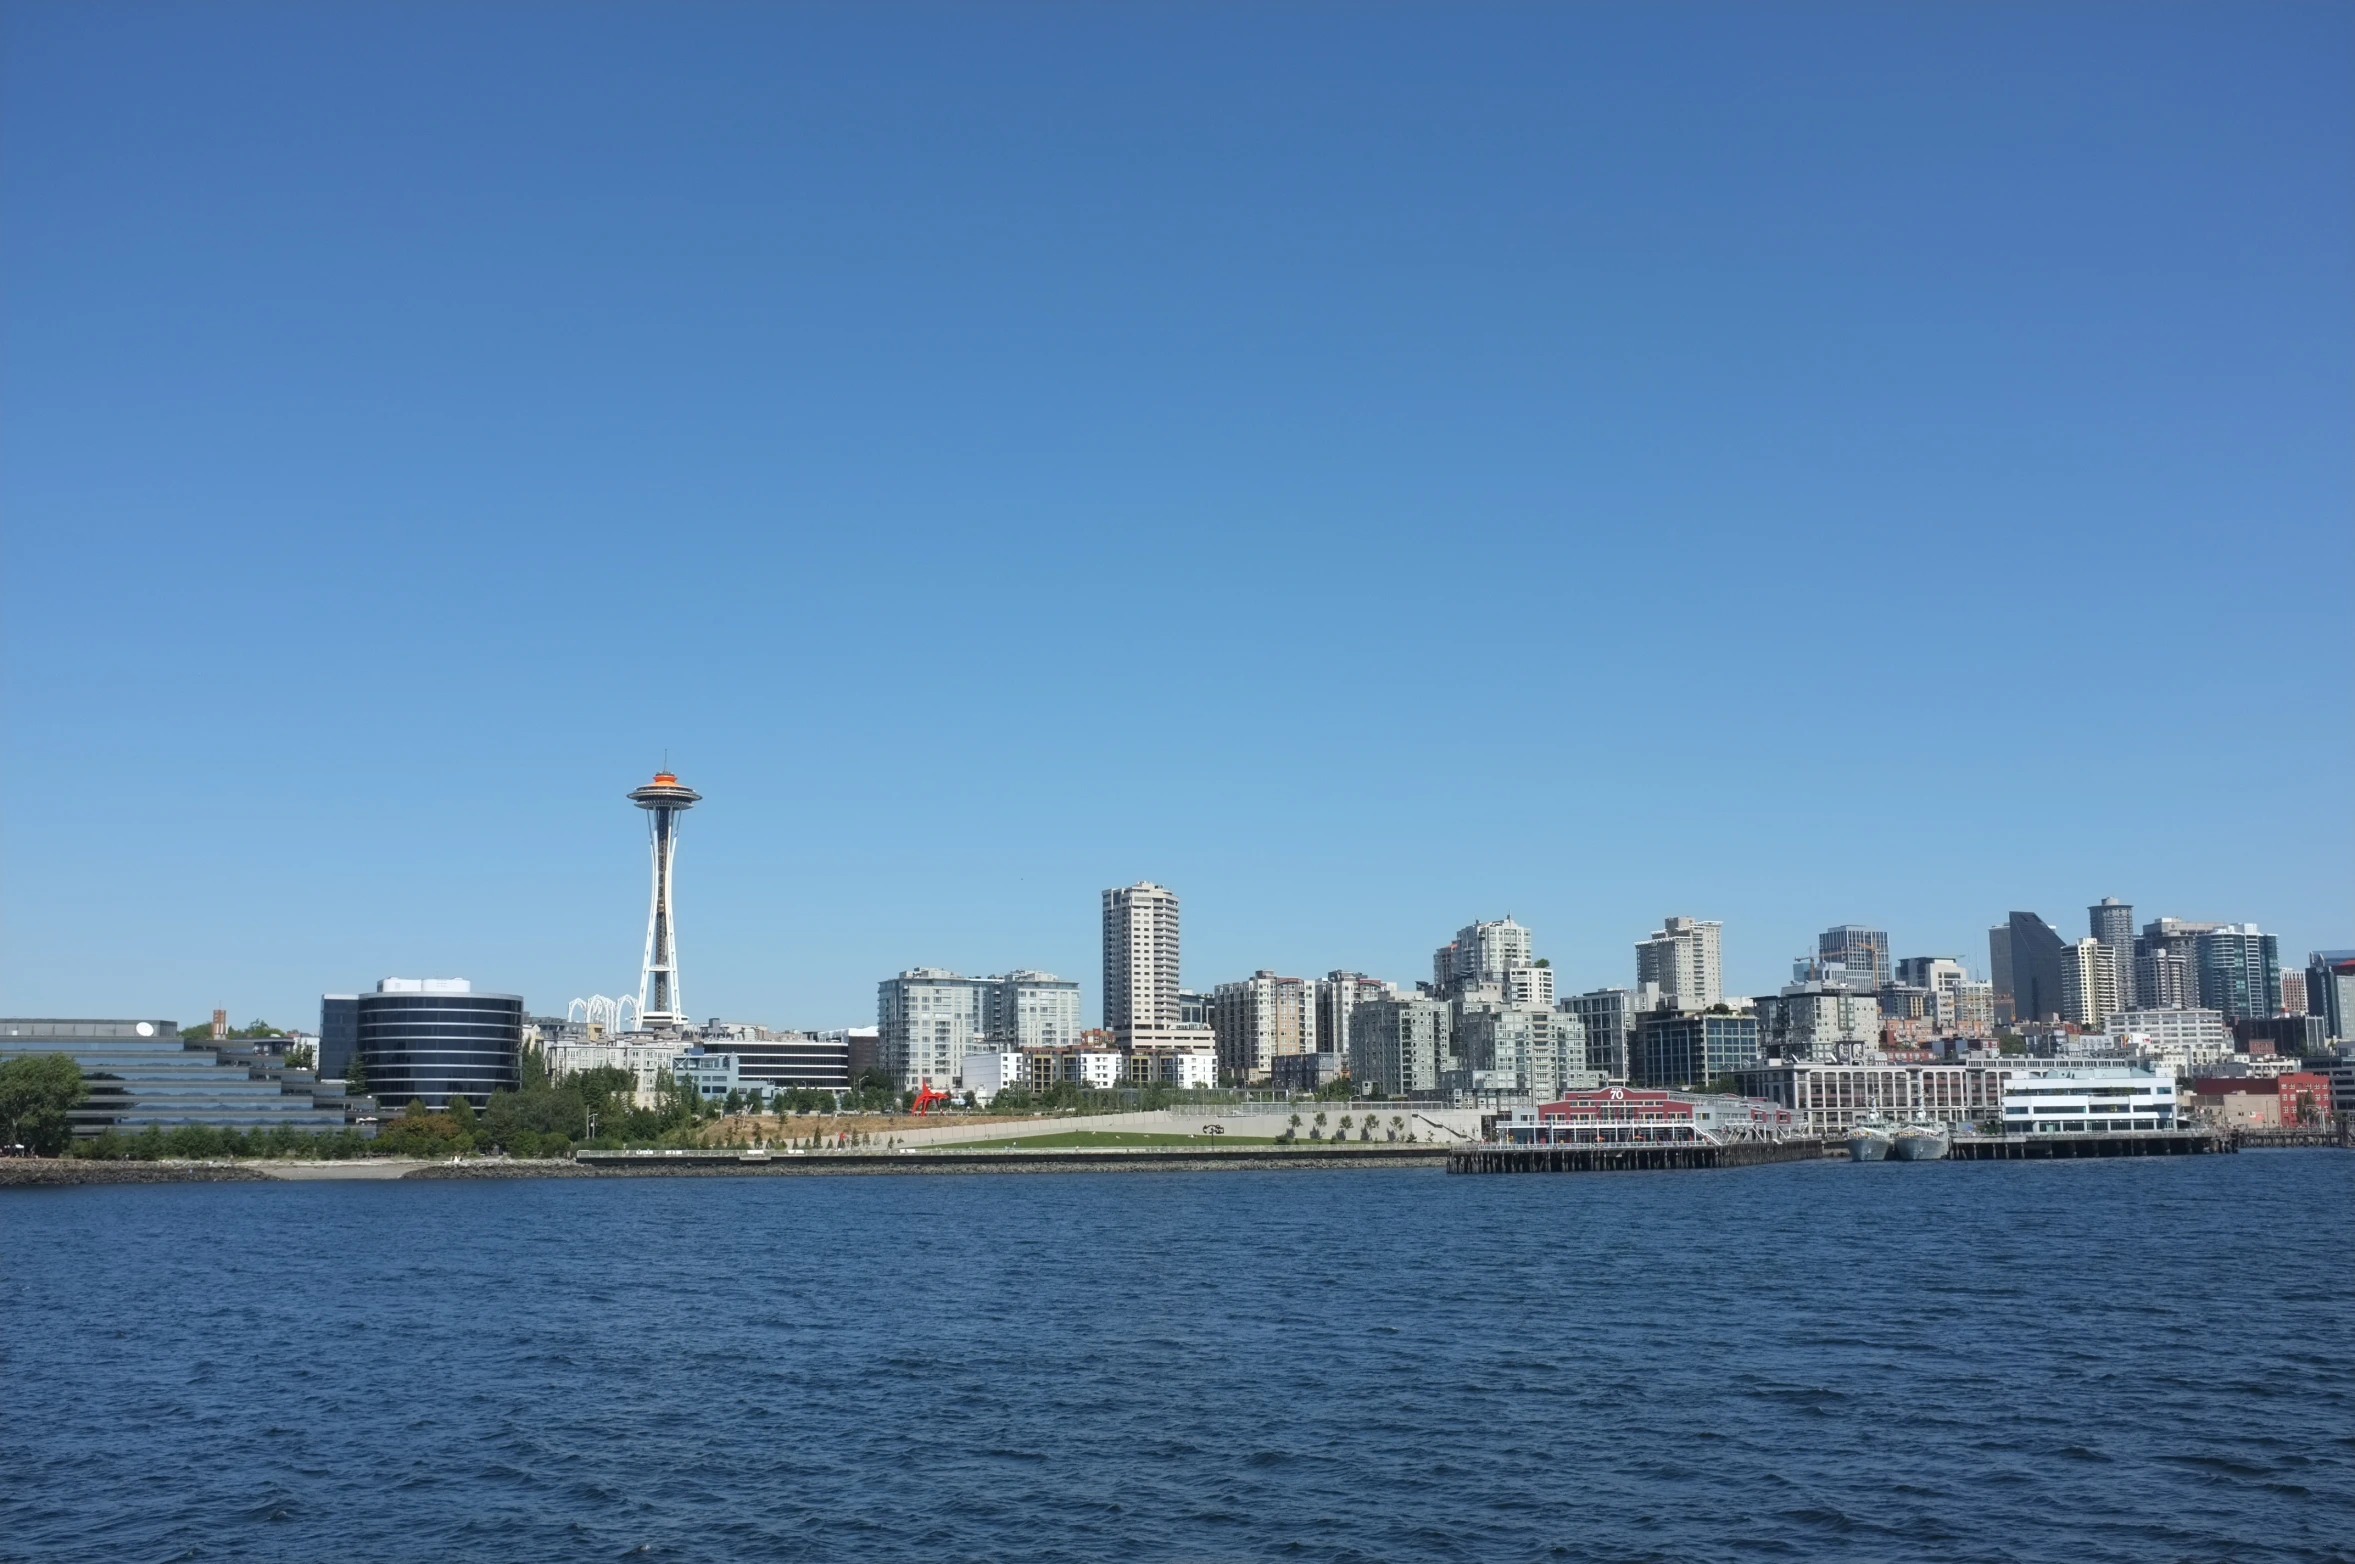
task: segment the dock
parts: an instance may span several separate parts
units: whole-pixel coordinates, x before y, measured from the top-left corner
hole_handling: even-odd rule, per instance
[[[2241,1148],[2234,1136],[2203,1130],[2151,1130],[2114,1133],[2062,1133],[2004,1136],[1957,1136],[1951,1141],[1950,1160],[2034,1160],[2197,1155],[2236,1152]]]
[[[1451,1173],[1558,1173],[1671,1170],[1725,1168],[1820,1160],[1828,1154],[1827,1142],[1816,1138],[1725,1142],[1695,1141],[1523,1145],[1489,1142],[1449,1148],[1446,1168]]]

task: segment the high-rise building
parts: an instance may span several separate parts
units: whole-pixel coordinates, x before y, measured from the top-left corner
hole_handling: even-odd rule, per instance
[[[1825,931],[1818,938],[1818,957],[1825,962],[1838,962],[1849,971],[1868,979],[1864,986],[1876,989],[1891,982],[1892,972],[1889,937],[1886,931],[1852,925],[1841,925]]]
[[[2309,1013],[2324,1021],[2327,1034],[2332,1040],[2342,1042],[2355,1041],[2355,950],[2337,949],[2310,952],[2306,984]]]
[[[1991,927],[1988,932],[1990,963],[1990,977],[1995,1019],[2000,1024],[2010,1025],[2016,1018],[2016,994],[2010,938],[2009,922]]]
[[[1452,1005],[1423,995],[1398,995],[1363,1003],[1353,1010],[1348,1053],[1350,1076],[1360,1092],[1374,1091],[1390,1097],[1437,1092],[1442,1073],[1453,1064]]]
[[[1697,921],[1688,917],[1669,917],[1649,940],[1636,944],[1638,992],[1651,988],[1670,1009],[1685,1011],[1703,1010],[1723,1002],[1720,946],[1722,925],[1716,921]]]
[[[1102,892],[1103,1021],[1117,1038],[1136,1030],[1156,1030],[1180,1025],[1180,949],[1178,897],[1166,888],[1148,881]]]
[[[2228,1023],[2272,1016],[2281,1008],[2277,936],[2261,933],[2255,924],[2224,925],[2197,936],[2196,963],[2201,1006],[2221,1012]]]
[[[1627,1081],[1630,1049],[1639,1014],[1637,994],[1633,990],[1606,988],[1568,997],[1559,1001],[1559,1008],[1580,1018],[1583,1029],[1587,1069],[1612,1081]]]
[[[1477,922],[1458,931],[1456,938],[1433,952],[1433,992],[1443,997],[1452,997],[1474,987],[1495,987],[1501,991],[1511,985],[1516,975],[1534,970],[1531,932],[1508,916],[1500,920]]]
[[[2281,1012],[2288,1016],[2304,1016],[2309,1014],[2308,992],[2305,972],[2300,969],[2284,968],[2278,973],[2281,990]]]
[[[2100,1030],[2110,1016],[2127,1007],[2119,1003],[2114,952],[2099,939],[2088,937],[2064,948],[2061,954],[2061,1019],[2088,1029]]]
[[[647,814],[652,862],[651,903],[637,1010],[640,1026],[651,1031],[677,1030],[688,1019],[679,980],[674,903],[674,868],[680,817],[700,800],[700,794],[680,784],[676,775],[666,770],[656,773],[651,782],[626,796]]]
[[[2132,905],[2108,897],[2088,908],[2090,934],[2112,952],[2112,968],[2117,978],[2119,1008],[2134,1008],[2137,1003],[2135,980],[2135,936]]]
[[[2062,1017],[2064,953],[2069,946],[2049,924],[2032,912],[2015,911],[2010,914],[2007,940],[2012,990],[2014,1021],[2024,1023],[2054,1020]]]
[[[1315,987],[1311,982],[1262,969],[1248,979],[1216,985],[1214,997],[1212,1029],[1222,1070],[1233,1080],[1262,1083],[1270,1078],[1277,1057],[1319,1052]]]
[[[486,1107],[492,1092],[517,1089],[524,1010],[520,996],[474,992],[467,979],[382,979],[374,992],[356,996],[353,1049],[365,1073],[368,1093],[389,1113],[417,1099],[438,1110],[462,1095],[476,1108]]]
[[[1470,1004],[1461,1007],[1456,1023],[1457,1067],[1451,1084],[1470,1092],[1533,1096],[1540,1102],[1557,1100],[1565,1091],[1601,1085],[1602,1076],[1587,1069],[1585,1031],[1580,1019],[1571,1012],[1506,1005]]]
[[[943,1090],[961,1076],[966,1054],[1077,1046],[1082,1032],[1078,983],[1027,969],[994,976],[971,977],[940,968],[912,968],[878,984],[877,1064],[910,1091],[927,1084]]]
[[[2135,992],[2137,1008],[2177,1008],[2199,1006],[2197,942],[2200,936],[2224,927],[2220,924],[2163,917],[2148,922],[2134,942]]]
[[[1394,995],[1395,986],[1361,973],[1337,970],[1315,984],[1315,1035],[1319,1051],[1347,1056],[1349,1052],[1350,1018],[1358,1005]]]
[[[2194,1007],[2198,1004],[2198,987],[2192,957],[2183,951],[2162,946],[2151,946],[2138,939],[2135,959],[2135,989],[2138,1007],[2144,1009],[2176,1009]]]

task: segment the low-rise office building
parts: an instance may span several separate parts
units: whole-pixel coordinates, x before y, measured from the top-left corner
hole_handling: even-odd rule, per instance
[[[2003,1089],[2003,1129],[2005,1134],[2106,1133],[2173,1128],[2177,1117],[2177,1085],[2172,1075],[2140,1065],[2069,1064],[2058,1065],[2034,1061],[2010,1074]]]
[[[1810,1133],[1837,1138],[1864,1121],[1929,1121],[1954,1125],[1997,1122],[2001,1117],[2003,1085],[2012,1071],[2027,1061],[1984,1058],[1956,1062],[1783,1060],[1736,1073],[1734,1089],[1749,1097],[1772,1101],[1795,1112]]]
[[[191,1125],[246,1131],[282,1126],[313,1134],[373,1125],[376,1110],[371,1098],[346,1096],[340,1081],[323,1081],[312,1070],[288,1068],[283,1061],[236,1042],[183,1041],[176,1022],[149,1019],[0,1018],[0,1059],[37,1054],[58,1054],[72,1059],[81,1071],[90,1094],[69,1116],[75,1136]]]
[[[1571,1092],[1558,1099],[1497,1120],[1496,1137],[1513,1144],[1554,1145],[1654,1144],[1782,1138],[1801,1128],[1796,1115],[1779,1104],[1724,1094],[1700,1094],[1611,1086]]]
[[[447,1106],[452,1096],[463,1096],[479,1111],[493,1093],[518,1087],[525,1007],[521,996],[474,991],[469,980],[384,978],[372,993],[328,998],[350,998],[355,1006],[353,1051],[365,1073],[366,1089],[389,1113],[417,1100],[436,1110]]]
[[[1635,1037],[1635,1052],[1630,1069],[1631,1084],[1643,1087],[1693,1090],[1761,1063],[1758,1021],[1753,1014],[1666,1011],[1642,1015]]]

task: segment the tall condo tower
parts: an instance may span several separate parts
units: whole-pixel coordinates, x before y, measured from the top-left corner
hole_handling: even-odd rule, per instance
[[[680,815],[700,800],[700,794],[680,784],[673,772],[657,772],[651,783],[628,794],[629,799],[648,814],[652,860],[651,905],[638,1005],[640,1025],[649,1029],[676,1028],[686,1020],[677,965],[673,898],[674,866]]]

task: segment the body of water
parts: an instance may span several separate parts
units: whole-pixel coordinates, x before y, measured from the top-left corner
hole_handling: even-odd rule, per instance
[[[1710,1173],[1470,1178],[1424,1170],[104,1187],[0,1193],[0,1557],[31,1560],[1442,1559],[2355,1560],[2355,1358],[2345,1329],[2355,1274],[2355,1155],[2296,1151],[2084,1164],[1805,1165]]]

